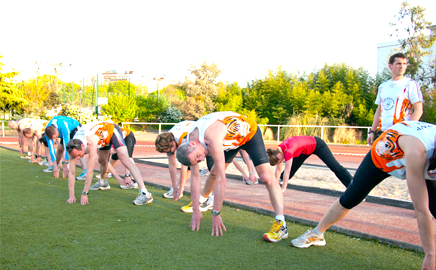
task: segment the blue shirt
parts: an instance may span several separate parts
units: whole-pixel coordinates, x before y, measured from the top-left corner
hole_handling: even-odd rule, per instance
[[[63,116],[54,116],[47,125],[47,127],[53,125],[57,127],[59,134],[59,138],[63,138],[64,155],[64,159],[69,161],[69,157],[66,148],[67,143],[70,141],[70,134],[72,130],[73,130],[81,124],[77,121],[69,117]],[[54,163],[56,159],[56,153],[54,145],[53,140],[45,135],[48,143],[48,146],[51,158]]]

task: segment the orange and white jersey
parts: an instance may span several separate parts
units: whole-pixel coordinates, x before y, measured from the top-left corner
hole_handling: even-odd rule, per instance
[[[200,143],[208,149],[207,145],[204,142],[204,136],[205,132],[209,126],[217,121],[220,121],[227,126],[227,134],[223,141],[223,146],[225,151],[236,149],[244,144],[252,138],[255,134],[257,130],[257,123],[253,120],[250,119],[245,116],[235,112],[216,112],[204,116],[199,119],[193,126],[188,134],[188,142],[189,140],[189,134],[197,127],[199,131],[199,139]]]
[[[413,104],[419,102],[423,102],[423,95],[417,82],[409,78],[404,78],[401,80],[396,81],[390,80],[380,84],[375,104],[380,105],[381,111],[378,128],[383,131],[400,122],[410,120],[411,117]]]
[[[398,138],[403,135],[408,135],[413,136],[420,140],[426,148],[428,159],[426,167],[426,179],[436,180],[436,174],[431,175],[427,170],[430,159],[433,155],[435,148],[436,125],[423,122],[413,121],[404,121],[393,126],[388,130],[382,133],[378,139],[372,144],[371,154],[372,160],[375,166],[385,172],[400,179],[406,179],[406,172],[404,152],[400,148],[398,145]]]
[[[131,130],[127,127],[120,127],[120,128],[122,132],[123,138],[126,138],[131,132]]]
[[[182,121],[173,126],[168,132],[172,133],[174,135],[176,142],[178,146],[182,144],[188,133],[195,122],[196,121]]]
[[[110,145],[110,141],[114,132],[114,124],[109,122],[92,122],[86,124],[80,128],[74,136],[74,139],[78,139],[82,141],[85,146],[87,145],[86,138],[86,137],[94,135],[96,135],[99,137],[99,141],[97,147],[97,149]]]
[[[38,128],[42,133],[41,134],[45,132],[45,129],[49,121],[46,120],[32,119],[28,128],[30,128],[35,132],[36,132]]]
[[[38,120],[36,119],[24,118],[22,119],[17,122],[19,132],[20,131],[21,131],[25,129],[25,128],[29,128],[31,125],[32,121]]]

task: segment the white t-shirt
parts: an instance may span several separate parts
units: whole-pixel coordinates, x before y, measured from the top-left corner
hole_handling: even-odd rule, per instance
[[[405,78],[396,81],[390,80],[383,83],[379,86],[378,92],[375,103],[381,107],[381,114],[378,128],[383,131],[388,129],[395,124],[406,120],[410,120],[411,117],[413,104],[423,101],[422,93],[417,82],[409,78]]]

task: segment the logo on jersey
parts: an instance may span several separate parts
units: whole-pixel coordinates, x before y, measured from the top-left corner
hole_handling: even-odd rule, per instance
[[[399,148],[397,145],[397,141],[399,136],[401,135],[398,131],[390,129],[383,133],[380,137],[376,142],[375,150],[378,156],[382,158],[387,161],[403,158],[404,154]]]
[[[389,110],[393,109],[395,105],[395,101],[391,98],[389,97],[383,100],[383,106],[385,110]]]

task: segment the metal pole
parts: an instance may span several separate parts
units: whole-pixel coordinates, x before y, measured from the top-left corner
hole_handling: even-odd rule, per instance
[[[74,80],[72,83],[72,101],[74,104]]]
[[[5,137],[4,125],[4,121],[2,121],[2,136]]]
[[[96,90],[96,110],[97,120],[98,118],[98,85],[99,87],[98,82],[98,75],[97,73]]]
[[[278,129],[277,142],[281,141],[280,140],[280,126],[279,124]]]
[[[81,104],[82,107],[82,102],[84,101],[85,95],[85,90],[84,79],[83,77],[83,82],[82,80],[83,83],[83,85],[82,90],[83,92]]]
[[[62,87],[63,97],[63,103],[65,103],[65,92],[64,83],[62,83]]]
[[[323,141],[323,131],[324,127],[321,127],[321,138]]]

